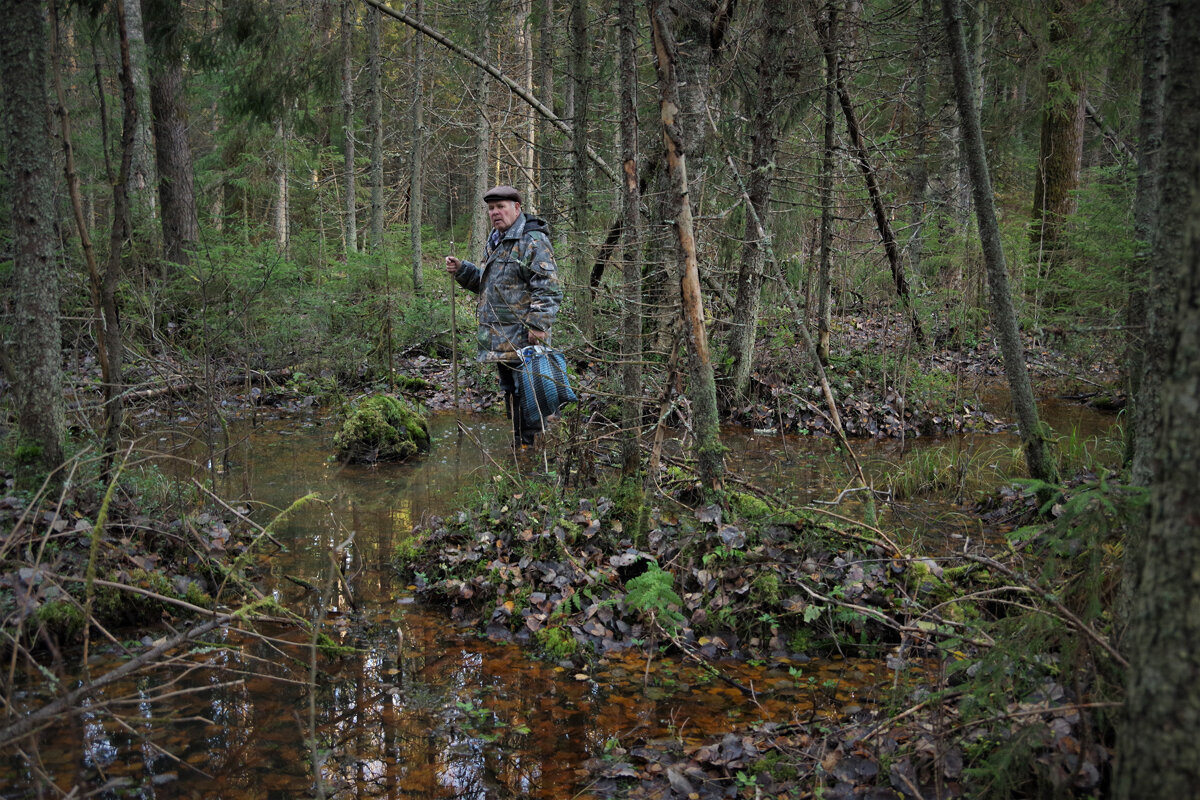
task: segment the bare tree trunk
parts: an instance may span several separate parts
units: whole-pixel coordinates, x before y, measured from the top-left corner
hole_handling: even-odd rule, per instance
[[[150,100],[152,106],[161,218],[163,231],[163,251],[166,262],[184,265],[189,262],[191,252],[199,238],[193,174],[192,154],[187,132],[187,103],[184,94],[183,57],[178,30],[184,15],[176,2],[152,4],[152,12],[144,16],[145,29],[150,52]]]
[[[123,3],[116,3],[121,61],[120,77],[123,115],[120,167],[113,188],[113,212],[108,264],[103,275],[100,295],[108,365],[108,377],[104,387],[106,419],[102,473],[105,481],[109,480],[115,457],[120,448],[120,439],[123,422],[123,340],[117,296],[117,291],[122,269],[122,251],[130,233],[128,183],[135,141],[137,122],[136,96],[131,77],[130,58]]]
[[[489,232],[490,225],[482,198],[489,187],[488,173],[491,130],[489,116],[490,82],[486,73],[481,71],[478,75],[478,81],[475,91],[475,100],[478,110],[476,127],[475,160],[472,203],[472,223],[468,254],[475,253],[482,257]],[[479,37],[479,49],[483,52],[489,51],[492,0],[477,0],[475,6],[475,24]]]
[[[932,0],[921,0],[918,37],[914,55],[916,72],[913,91],[913,130],[911,135],[914,139],[912,163],[909,173],[911,203],[910,216],[911,231],[909,235],[907,249],[910,268],[914,274],[920,276],[924,242],[923,238],[928,188],[928,130],[929,122],[927,109],[930,55],[928,45],[934,13]]]
[[[368,246],[371,252],[378,252],[383,246],[384,218],[383,122],[382,103],[382,85],[381,81],[382,65],[379,12],[377,8],[369,7],[365,17],[369,39],[369,62],[370,100],[368,125],[372,139],[370,162],[371,190],[371,210]]]
[[[1080,76],[1057,63],[1057,55],[1076,35],[1076,26],[1070,15],[1074,9],[1072,0],[1061,0],[1054,4],[1050,22],[1049,62],[1044,71],[1044,91],[1039,160],[1035,180],[1030,241],[1031,261],[1039,265],[1039,275],[1049,278],[1055,261],[1062,259],[1064,247],[1062,237],[1066,220],[1076,209],[1075,195],[1080,185],[1084,128],[1086,119],[1086,90]]]
[[[577,285],[576,296],[578,323],[585,343],[590,346],[594,339],[593,292],[590,279],[591,273],[588,239],[588,184],[587,151],[588,100],[590,88],[589,44],[586,0],[572,0],[571,11],[572,45],[572,78],[574,86],[574,96],[572,186],[572,257]]]
[[[412,41],[413,50],[412,141],[412,157],[409,208],[410,238],[412,251],[412,277],[414,294],[421,295],[423,290],[422,239],[421,225],[423,214],[423,196],[424,142],[426,133],[423,120],[423,80],[424,60],[423,37],[414,30]],[[418,22],[423,22],[424,0],[415,0],[415,14]]]
[[[1150,258],[1157,229],[1161,194],[1161,172],[1167,64],[1167,44],[1170,37],[1168,0],[1147,0],[1143,25],[1143,65],[1140,104],[1138,169],[1134,216],[1135,232],[1142,246],[1130,271],[1131,289],[1127,317],[1129,327],[1126,363],[1128,399],[1132,405],[1127,437],[1127,457],[1132,463],[1132,480],[1136,485],[1148,486],[1151,478],[1150,463],[1154,430],[1158,424],[1158,389],[1164,356],[1161,339],[1150,336],[1146,320],[1162,318],[1165,298],[1162,264]]]
[[[402,12],[395,10],[379,0],[362,0],[367,4],[423,33],[457,54],[471,62],[502,83],[518,97],[568,136],[573,135],[572,127],[556,115],[552,110],[489,62],[476,54],[466,49],[438,31]],[[592,148],[588,146],[588,156],[614,184],[619,184],[620,179],[616,171]]]
[[[154,144],[151,132],[151,108],[146,45],[142,15],[141,0],[122,0],[125,6],[126,22],[129,35],[130,62],[137,106],[137,125],[130,179],[131,203],[135,228],[141,236],[145,236],[155,252],[161,248],[160,236],[153,230],[157,209],[156,197],[157,181],[155,170]]]
[[[277,186],[274,219],[276,242],[279,252],[287,256],[289,242],[289,201],[288,160],[287,156],[288,144],[287,128],[284,118],[287,110],[281,109],[279,117],[276,122],[276,182]]]
[[[532,95],[534,87],[533,41],[531,28],[532,0],[517,0],[514,19],[517,49],[520,55],[521,63],[520,79],[525,90]],[[521,179],[517,186],[521,189],[524,200],[532,208],[536,198],[537,182],[534,175],[534,161],[537,127],[537,119],[533,114],[526,114],[524,118],[519,153]]]
[[[959,0],[942,0],[943,13],[949,39],[955,94],[964,135],[983,254],[986,266],[994,319],[1030,476],[1050,484],[1058,481],[1057,468],[1037,412],[1037,408],[1028,374],[1010,291],[1006,266],[975,97],[975,88],[972,84],[963,33]]]
[[[821,37],[826,73],[824,93],[824,138],[819,186],[819,195],[821,208],[819,268],[817,286],[818,303],[816,348],[821,365],[828,365],[830,360],[832,243],[834,213],[833,202],[833,175],[836,140],[836,100],[839,69],[836,44],[838,32],[836,3],[830,1],[825,22],[825,36]]]
[[[341,94],[343,117],[343,150],[344,160],[343,169],[345,202],[343,230],[344,234],[345,252],[349,254],[358,252],[357,237],[355,150],[353,60],[353,28],[355,21],[355,6],[348,0],[342,0],[341,16],[342,74]]]
[[[13,352],[3,351],[15,374],[11,376],[20,437],[38,450],[34,463],[46,472],[62,463],[65,431],[63,410],[58,267],[55,256],[53,172],[54,168],[47,107],[47,36],[42,3],[23,0],[0,0],[0,90],[3,101],[7,153],[6,168],[11,215],[13,274]]]
[[[661,98],[660,108],[678,248],[683,324],[689,359],[689,394],[692,404],[697,470],[702,484],[710,490],[720,490],[724,474],[723,447],[720,440],[715,385],[707,339],[689,194],[686,153],[679,115],[680,105],[678,79],[674,70],[678,54],[663,0],[649,0],[649,12]]]
[[[624,239],[623,268],[622,371],[622,473],[627,477],[633,477],[641,467],[640,438],[642,410],[642,323],[640,194],[638,175],[636,27],[635,0],[620,0],[619,17],[620,32],[619,43],[620,71],[620,125],[623,173],[622,224]]]
[[[870,161],[865,142],[844,78],[839,68],[837,75],[838,97],[845,117],[852,148],[865,181],[877,228],[885,250],[898,296],[908,315],[914,338],[918,344],[924,343],[924,335],[920,320],[912,300],[900,251],[891,227],[888,211],[884,205],[882,195],[874,169]]]
[[[555,172],[557,161],[555,149],[559,146],[554,126],[544,117],[539,117],[538,143],[537,206],[539,214],[548,220],[557,221],[558,178]],[[549,108],[554,108],[554,68],[556,52],[554,9],[554,0],[541,0],[541,23],[538,28],[538,56],[540,68],[540,100]]]
[[[1158,424],[1152,441],[1138,443],[1152,449],[1150,518],[1147,533],[1132,544],[1139,553],[1133,564],[1139,569],[1125,644],[1130,662],[1126,684],[1124,724],[1118,729],[1119,762],[1114,795],[1118,800],[1193,796],[1200,777],[1200,695],[1196,681],[1200,668],[1200,556],[1200,458],[1200,331],[1200,90],[1195,79],[1200,69],[1200,4],[1186,2],[1170,5],[1172,13],[1165,108],[1171,111],[1164,118],[1161,204],[1151,261],[1161,264],[1163,284],[1152,289],[1166,294],[1162,319],[1151,309],[1151,337],[1161,337],[1163,351]]]
[[[747,213],[734,310],[730,350],[733,359],[732,384],[735,395],[744,396],[748,390],[753,363],[767,244],[760,237],[770,238],[773,227],[769,211],[774,165],[778,147],[779,117],[777,82],[783,78],[782,66],[788,41],[786,34],[786,14],[780,9],[767,10],[761,25],[757,74],[757,89],[752,99],[753,106],[748,112],[752,148],[748,196],[755,213]]]

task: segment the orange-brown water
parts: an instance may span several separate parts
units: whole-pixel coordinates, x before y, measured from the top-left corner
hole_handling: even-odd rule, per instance
[[[331,552],[353,535],[353,541],[337,558],[348,583],[325,605],[331,637],[354,650],[340,657],[320,658],[310,706],[309,650],[292,641],[268,643],[225,631],[208,639],[226,648],[196,648],[178,665],[113,685],[93,702],[93,710],[47,727],[36,742],[0,759],[0,798],[81,795],[107,785],[106,797],[279,799],[317,796],[314,764],[319,764],[325,797],[441,798],[586,797],[584,762],[614,747],[670,737],[693,741],[753,722],[807,720],[856,713],[888,699],[896,677],[881,661],[839,659],[793,663],[722,665],[729,678],[755,691],[752,697],[694,664],[630,654],[611,656],[584,670],[534,659],[516,645],[489,641],[457,628],[442,612],[418,605],[387,564],[394,549],[423,515],[450,513],[460,492],[492,478],[491,452],[505,461],[507,428],[495,418],[467,418],[461,435],[451,417],[440,417],[434,421],[434,451],[416,463],[370,468],[341,466],[328,460],[332,429],[318,420],[277,420],[233,427],[233,446],[217,463],[225,497],[245,491],[256,502],[280,508],[313,491],[319,495],[273,531],[288,549],[259,559],[268,576],[262,588],[295,613],[311,619],[320,605],[312,588],[329,586]],[[827,440],[783,440],[728,431],[734,473],[777,490],[799,503],[839,492],[829,462],[841,463]],[[161,435],[160,448],[199,454],[175,432]],[[33,679],[19,701],[35,707],[46,686]],[[98,675],[120,662],[115,655],[97,655],[90,669]],[[172,697],[151,703],[152,696],[166,692]]]

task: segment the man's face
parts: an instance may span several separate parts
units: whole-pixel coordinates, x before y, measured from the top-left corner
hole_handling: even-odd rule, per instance
[[[494,229],[505,232],[516,220],[521,211],[520,204],[510,200],[495,200],[487,202],[488,215]]]

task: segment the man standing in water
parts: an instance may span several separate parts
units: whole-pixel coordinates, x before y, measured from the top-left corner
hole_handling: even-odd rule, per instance
[[[516,397],[516,384],[512,367],[520,363],[519,350],[531,344],[550,345],[550,331],[562,299],[556,265],[547,227],[539,218],[526,215],[522,210],[520,193],[511,186],[501,185],[488,190],[483,197],[493,229],[488,239],[482,266],[450,256],[445,257],[446,269],[462,287],[478,294],[478,340],[480,362],[497,362],[507,412],[513,420],[514,440],[517,445],[531,445],[536,432],[524,424]]]

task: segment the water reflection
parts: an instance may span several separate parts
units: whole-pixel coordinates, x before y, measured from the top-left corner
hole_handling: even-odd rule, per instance
[[[190,668],[121,682],[105,696],[136,698],[117,715],[88,712],[45,731],[35,753],[5,759],[0,771],[3,798],[39,796],[37,771],[52,777],[61,790],[109,785],[109,796],[266,799],[315,796],[313,760],[319,762],[327,797],[429,799],[582,796],[578,768],[612,741],[628,744],[669,736],[691,741],[762,719],[809,721],[814,715],[849,714],[886,696],[895,676],[879,662],[839,660],[766,666],[728,665],[738,683],[757,687],[757,703],[694,665],[656,659],[651,670],[638,654],[613,655],[587,674],[529,658],[516,646],[490,642],[458,630],[442,613],[421,608],[387,565],[392,552],[418,519],[454,509],[457,495],[491,479],[490,453],[507,454],[508,427],[496,418],[463,418],[444,416],[434,419],[431,456],[410,464],[373,467],[345,466],[329,460],[333,428],[319,419],[266,421],[230,428],[231,447],[218,453],[177,431],[165,433],[160,442],[179,456],[217,459],[222,495],[250,501],[263,524],[307,493],[321,498],[297,508],[271,531],[288,549],[265,559],[267,589],[286,607],[312,619],[326,587],[337,586],[325,608],[331,641],[354,649],[348,656],[320,656],[315,691],[308,691],[309,649],[294,635],[263,628],[270,644],[226,632],[210,636],[227,649],[195,648],[187,658]],[[734,474],[778,492],[796,504],[836,494],[842,485],[831,440],[783,439],[727,430]],[[877,463],[904,455],[893,443],[861,443]],[[331,579],[331,553],[345,579],[344,588]],[[112,657],[91,667],[98,674],[119,663]],[[169,703],[150,701],[164,691],[174,693]],[[316,724],[315,752],[309,699]]]

